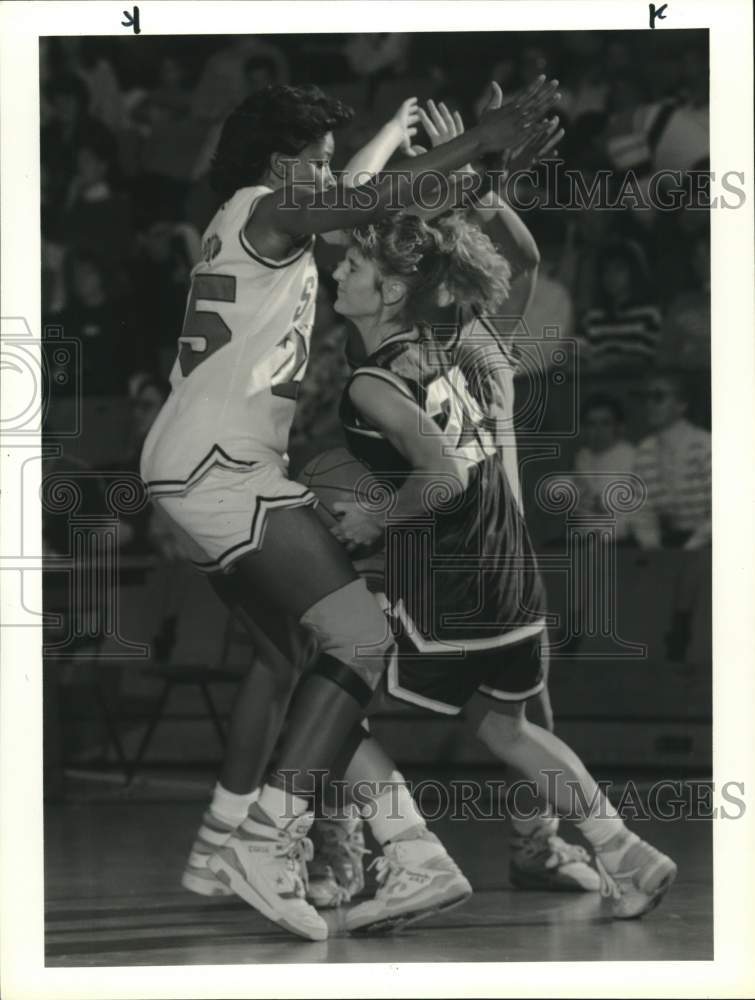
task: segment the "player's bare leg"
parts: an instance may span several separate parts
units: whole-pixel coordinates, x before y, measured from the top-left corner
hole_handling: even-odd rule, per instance
[[[541,794],[557,812],[581,815],[576,825],[594,849],[603,895],[610,899],[613,916],[622,919],[638,917],[656,906],[675,878],[677,870],[675,863],[627,829],[616,811],[575,753],[553,733],[531,723],[526,718],[524,703],[497,702],[494,710],[480,711],[477,705],[478,737],[494,754],[533,781]]]
[[[559,819],[552,806],[540,795],[538,799],[530,814],[525,815],[512,803],[507,817],[511,826],[510,845],[509,879],[514,887],[529,890],[569,891],[599,891],[600,879],[587,851],[580,845],[569,843],[559,835]],[[544,688],[526,702],[527,707],[533,709],[542,727],[552,733],[554,726],[553,713],[546,680]],[[526,780],[526,776],[509,766],[509,770],[514,772],[513,784],[520,777]],[[486,702],[485,711],[490,706]]]
[[[207,865],[210,856],[227,843],[231,835],[247,816],[249,807],[257,798],[261,781],[279,735],[298,673],[309,653],[306,635],[292,623],[281,622],[277,625],[272,611],[268,609],[269,626],[267,635],[256,625],[253,613],[260,615],[262,599],[242,586],[236,572],[216,574],[210,579],[215,591],[245,627],[253,643],[254,660],[238,691],[232,708],[223,764],[210,804],[204,815],[181,880],[183,887],[201,895],[231,895],[231,890],[211,872]]]
[[[310,507],[274,511],[269,517],[262,549],[239,559],[235,565],[252,592],[263,592],[280,615],[292,616],[314,633],[321,651],[312,669],[301,679],[292,699],[274,773],[269,776],[243,824],[209,861],[209,868],[244,899],[271,919],[305,938],[322,939],[328,934],[326,924],[304,900],[301,860],[309,845],[306,836],[312,821],[311,805],[315,772],[329,772],[350,731],[361,721],[367,704],[394,648],[383,613],[362,581],[358,579],[347,556]]]

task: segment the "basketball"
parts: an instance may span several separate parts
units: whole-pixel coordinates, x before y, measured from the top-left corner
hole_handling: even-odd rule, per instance
[[[371,484],[376,482],[370,471],[345,448],[337,448],[328,451],[312,459],[306,464],[297,477],[298,481],[312,490],[320,502],[318,509],[326,523],[332,525],[337,519],[337,515],[333,508],[333,504],[339,502],[355,502],[358,496],[367,499]]]

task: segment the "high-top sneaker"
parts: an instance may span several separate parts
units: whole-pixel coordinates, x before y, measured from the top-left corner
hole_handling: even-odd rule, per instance
[[[613,916],[618,919],[631,919],[639,917],[656,907],[677,876],[677,866],[671,859],[630,831],[622,831],[601,847],[596,850],[596,865],[601,878],[601,893],[610,903]]]
[[[208,861],[208,868],[238,895],[271,921],[299,936],[313,940],[325,940],[328,933],[327,924],[306,901],[305,868],[304,862],[312,858],[312,844],[306,837],[314,817],[309,812],[292,820],[280,829],[256,803],[244,822]]]
[[[422,827],[414,827],[383,845],[384,854],[372,863],[376,868],[378,888],[373,898],[355,906],[346,914],[345,927],[350,932],[373,933],[397,930],[466,901],[472,894],[471,885],[450,857],[437,837]]]
[[[204,896],[229,896],[233,894],[232,890],[217,878],[207,866],[208,861],[214,852],[227,843],[236,828],[220,819],[208,810],[204,815],[181,878],[181,884],[185,889]]]
[[[514,834],[511,839],[512,854],[509,866],[509,877],[512,885],[517,888],[556,891],[599,891],[601,882],[597,871],[591,866],[589,853],[581,846],[567,843],[558,834],[558,817],[549,817],[529,835]]]

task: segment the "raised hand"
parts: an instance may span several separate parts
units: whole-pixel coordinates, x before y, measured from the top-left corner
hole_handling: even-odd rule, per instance
[[[505,177],[520,170],[525,170],[537,163],[556,147],[563,137],[565,133],[563,128],[558,128],[559,118],[555,117],[531,127],[525,140],[518,148],[505,150],[502,159],[502,166]]]
[[[400,142],[399,147],[403,153],[410,155],[412,139],[417,133],[417,124],[420,119],[417,98],[412,96],[402,103],[390,121],[398,126],[402,136]]]
[[[483,152],[501,152],[510,147],[519,148],[528,137],[526,133],[560,97],[557,80],[546,81],[545,76],[540,76],[536,81],[509,100],[503,103],[502,94],[497,84],[491,84],[491,94],[488,105],[481,118],[478,127]]]
[[[426,111],[420,107],[419,112],[419,119],[430,141],[432,147],[436,147],[452,140],[463,134],[465,130],[462,116],[458,111],[451,113],[445,104],[441,102],[436,106],[434,101],[428,99]],[[471,164],[465,164],[458,173],[474,171]]]
[[[465,132],[463,120],[459,112],[451,113],[445,104],[441,101],[437,107],[433,100],[427,100],[427,113],[423,108],[418,109],[419,120],[428,136],[432,148],[452,140]]]

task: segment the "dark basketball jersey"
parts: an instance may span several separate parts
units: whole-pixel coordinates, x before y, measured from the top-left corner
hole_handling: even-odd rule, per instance
[[[544,593],[535,557],[516,494],[509,486],[500,454],[480,403],[468,386],[472,376],[456,363],[459,346],[449,343],[445,346],[416,328],[390,337],[353,373],[388,382],[418,406],[452,439],[456,455],[468,464],[471,473],[464,494],[451,497],[440,476],[437,489],[432,491],[432,512],[401,521],[389,517],[386,538],[385,588],[390,605],[420,653],[456,646],[468,649],[483,649],[513,643],[541,631],[544,626]],[[346,388],[341,405],[341,415],[349,449],[378,479],[399,490],[411,470],[408,461],[355,409]]]

